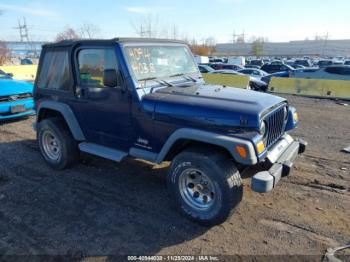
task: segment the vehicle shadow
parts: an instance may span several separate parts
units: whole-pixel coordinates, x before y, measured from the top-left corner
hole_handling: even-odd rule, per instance
[[[40,154],[36,141],[32,140],[24,140],[7,143],[0,143],[0,161],[1,165],[0,176],[0,222],[0,259],[14,255],[15,260],[18,255],[31,256],[37,255],[78,257],[95,256],[106,256],[112,258],[119,255],[153,255],[160,251],[172,253],[176,245],[196,238],[207,232],[208,228],[200,226],[184,218],[177,210],[167,191],[165,177],[168,168],[167,164],[156,166],[143,161],[128,159],[119,163],[84,155],[80,163],[70,169],[63,171],[57,171],[50,168],[45,164]],[[193,250],[194,254],[199,251]]]
[[[35,117],[35,115],[30,115],[28,116],[22,116],[17,118],[9,119],[0,119],[0,126],[8,124],[16,123],[17,122],[21,122],[29,119]]]

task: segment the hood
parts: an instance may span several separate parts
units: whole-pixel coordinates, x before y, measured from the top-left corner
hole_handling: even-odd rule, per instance
[[[33,84],[25,82],[8,79],[0,79],[0,96],[13,95],[27,93],[32,93],[33,91]]]
[[[148,104],[147,108],[152,108],[148,105],[152,103],[154,107],[155,120],[161,121],[189,126],[213,126],[225,128],[242,127],[258,128],[260,124],[260,118],[274,107],[284,102],[285,99],[275,96],[263,93],[247,90],[235,88],[210,85],[196,85],[188,87],[168,87],[160,89],[153,93],[144,96],[143,103]]]

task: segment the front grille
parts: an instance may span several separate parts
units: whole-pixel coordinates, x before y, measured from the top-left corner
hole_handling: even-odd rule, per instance
[[[269,148],[277,142],[283,134],[285,129],[286,122],[284,117],[284,108],[287,106],[284,104],[285,105],[281,106],[277,109],[267,115],[264,119],[266,123],[267,133],[267,135],[265,139],[265,145],[268,149]]]
[[[4,96],[0,96],[0,102],[12,102],[20,100],[27,99],[32,97],[32,94],[30,93],[23,93],[25,94],[20,94]]]

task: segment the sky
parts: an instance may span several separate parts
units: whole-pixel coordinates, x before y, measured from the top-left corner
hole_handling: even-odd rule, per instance
[[[350,39],[350,0],[190,0],[100,0],[96,1],[80,0],[53,0],[49,1],[37,0],[0,0],[1,20],[0,40],[19,40],[19,32],[15,28],[18,24],[18,19],[26,18],[30,35],[33,40],[53,41],[58,33],[68,27],[79,28],[84,24],[93,24],[96,29],[96,37],[103,38],[138,36],[137,32],[141,25],[151,20],[153,25],[152,31],[156,31],[160,35],[173,34],[174,27],[177,35],[200,41],[208,37],[214,37],[218,43],[232,42],[234,32],[238,34],[245,33],[246,39],[254,37],[263,37],[273,42],[282,42],[294,40],[314,39],[316,35],[323,36],[328,35],[330,39]]]

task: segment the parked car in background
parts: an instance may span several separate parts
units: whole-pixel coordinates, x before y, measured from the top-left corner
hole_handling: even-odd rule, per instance
[[[344,65],[344,61],[342,60],[334,60],[333,63],[333,65]]]
[[[344,63],[344,65],[350,65],[350,60],[345,60]]]
[[[250,78],[250,82],[249,84],[252,90],[265,92],[266,91],[268,86],[267,85],[266,83],[255,77],[251,76],[249,76]],[[212,72],[209,73],[212,74],[228,74],[239,75],[244,76],[245,74],[232,70],[216,70]]]
[[[35,113],[34,109],[33,96],[33,84],[25,82],[17,81],[13,80],[10,75],[0,70],[0,120],[14,119],[31,115]]]
[[[302,65],[296,64],[295,64],[290,67],[293,67],[295,69],[305,69],[308,68]]]
[[[333,65],[333,60],[319,60],[317,64],[317,65],[319,68],[323,68]]]
[[[350,66],[342,65],[338,66],[332,66],[324,68],[314,69],[295,70],[291,75],[291,77],[296,78],[317,79],[339,80],[350,80]]]
[[[209,62],[212,63],[222,63],[226,60],[222,58],[212,57],[210,59],[209,57]]]
[[[306,59],[298,59],[300,60],[295,60],[294,64],[297,65],[301,65],[307,67],[312,67],[312,64],[310,60]]]
[[[264,64],[263,60],[259,59],[254,59],[256,60],[251,60],[249,64],[252,65],[253,65],[257,66],[262,67]]]
[[[241,56],[239,57],[228,57],[227,62],[229,64],[239,65],[244,67],[246,65],[246,61],[245,57]]]
[[[223,69],[235,70],[236,71],[244,69],[244,67],[240,65],[232,64],[223,64],[222,66],[222,70]]]
[[[291,72],[285,71],[283,72],[279,72],[271,74],[268,75],[261,78],[261,81],[265,82],[268,86],[270,82],[273,77],[277,77],[286,78],[290,77]]]
[[[29,58],[23,58],[25,59],[21,59],[20,63],[22,64],[20,65],[32,65],[33,63],[33,61]]]
[[[262,67],[256,65],[246,64],[245,67],[246,68],[259,69]]]
[[[211,63],[209,64],[208,65],[208,66],[215,70],[222,70],[223,69],[223,65],[225,64],[221,63]]]
[[[277,65],[266,64],[262,66],[261,69],[262,70],[266,72],[271,74],[273,73],[285,71],[289,72],[294,70],[294,68],[290,66],[285,64]]]
[[[271,59],[267,58],[262,59],[263,63],[266,64],[270,63],[271,61]]]
[[[197,64],[209,64],[209,57],[205,56],[194,56],[194,58]]]
[[[274,60],[269,64],[274,65],[280,65],[284,64],[284,62],[280,60]]]
[[[242,76],[245,75],[234,70],[223,69],[221,70],[215,70],[209,73],[212,74],[227,74],[240,75]]]
[[[249,69],[245,68],[245,69],[238,70],[237,72],[247,75],[253,76],[254,77],[261,78],[268,75],[269,74],[264,71],[259,69]]]
[[[244,67],[237,65],[232,64],[218,63],[210,63],[209,66],[215,70],[225,70],[225,69],[229,70],[233,70],[238,71],[236,70],[244,69]]]
[[[214,71],[214,69],[207,65],[198,65],[199,71],[202,73],[208,73]]]

